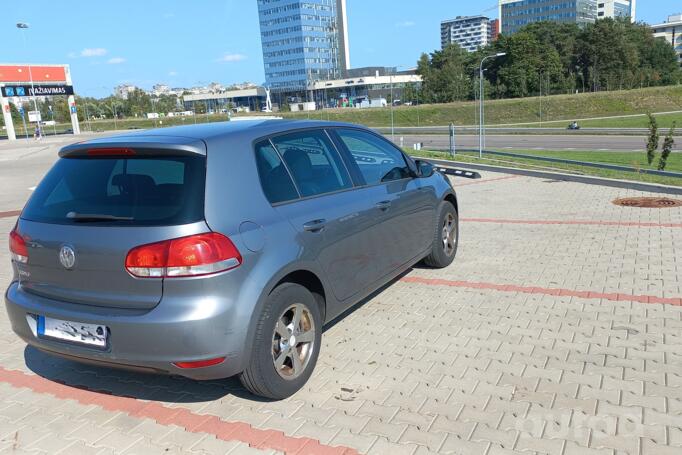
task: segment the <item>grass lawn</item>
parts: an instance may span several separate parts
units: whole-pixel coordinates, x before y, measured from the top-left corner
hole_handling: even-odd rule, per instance
[[[484,155],[484,159],[479,159],[477,153],[470,152],[458,153],[456,157],[452,158],[445,152],[407,150],[410,155],[451,160],[455,162],[485,164],[515,168],[574,173],[609,178],[678,186],[682,186],[682,178],[657,176],[637,173],[594,168],[577,165],[537,161],[538,160],[490,155]],[[640,163],[640,168],[650,168],[646,163],[645,153],[607,152],[587,151],[581,152],[561,151],[534,151],[514,151],[513,153],[577,160],[637,167],[636,163]],[[682,171],[682,154],[673,152],[669,159],[666,171]]]
[[[642,114],[635,117],[607,118],[592,120],[579,121],[581,128],[648,128],[648,118],[646,114]],[[661,132],[665,134],[670,127],[675,123],[678,128],[682,129],[682,113],[676,113],[674,114],[663,114],[655,116],[657,120],[659,127],[663,129]],[[543,122],[542,127],[551,128],[564,128],[569,124],[565,121],[555,122]],[[531,125],[524,125],[520,127],[531,127],[535,128],[540,126],[538,123]]]
[[[505,150],[499,151],[529,155],[565,159],[579,161],[627,166],[640,169],[657,169],[659,154],[658,152],[652,166],[648,165],[645,151],[639,152],[614,152],[592,151],[549,151],[527,150]],[[682,172],[682,152],[677,151],[673,151],[667,161],[666,171],[678,172]],[[547,165],[553,166],[555,163],[547,163]]]

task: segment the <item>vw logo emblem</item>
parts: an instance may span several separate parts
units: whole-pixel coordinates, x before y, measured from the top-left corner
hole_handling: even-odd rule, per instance
[[[72,269],[75,265],[76,257],[75,252],[73,248],[65,245],[60,250],[59,254],[59,258],[60,262],[64,268],[68,269]]]

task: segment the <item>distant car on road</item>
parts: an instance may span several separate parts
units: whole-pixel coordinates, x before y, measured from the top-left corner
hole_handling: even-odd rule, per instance
[[[252,393],[275,399],[287,398],[301,388],[310,377],[320,352],[323,326],[420,261],[432,267],[446,267],[455,259],[458,243],[458,202],[450,183],[427,162],[415,161],[383,137],[363,127],[342,123],[271,120],[219,123],[135,132],[73,144],[60,150],[60,158],[32,194],[10,236],[13,277],[4,298],[13,330],[27,343],[45,352],[84,362],[207,380],[237,375]]]

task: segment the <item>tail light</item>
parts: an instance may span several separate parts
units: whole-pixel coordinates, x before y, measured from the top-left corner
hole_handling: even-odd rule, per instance
[[[222,272],[239,266],[242,262],[242,257],[238,250],[229,238],[219,233],[205,233],[136,247],[127,254],[125,265],[126,269],[131,275],[141,278],[172,278],[202,276]]]
[[[24,239],[17,231],[16,225],[9,235],[9,244],[11,255],[12,260],[16,261],[16,262],[25,264],[28,263],[28,250]]]

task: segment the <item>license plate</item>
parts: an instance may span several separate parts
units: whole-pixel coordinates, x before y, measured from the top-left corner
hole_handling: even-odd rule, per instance
[[[71,342],[77,344],[100,348],[105,348],[107,344],[107,330],[106,326],[61,320],[42,316],[38,316],[38,324],[37,330],[38,336],[48,338]]]

